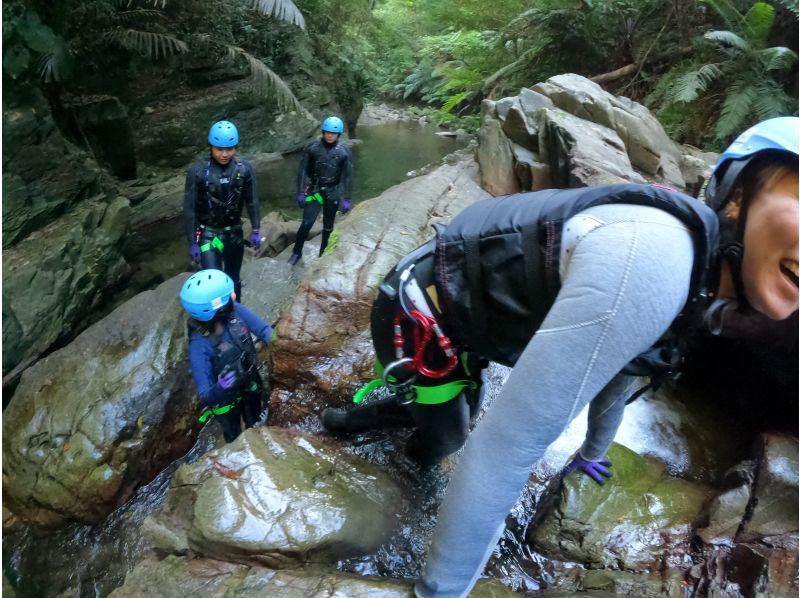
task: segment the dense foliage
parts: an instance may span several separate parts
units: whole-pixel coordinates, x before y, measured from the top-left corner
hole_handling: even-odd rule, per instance
[[[745,125],[770,116],[797,113],[797,1],[775,0],[770,3],[745,0],[512,0],[448,2],[444,0],[382,0],[375,9],[381,46],[373,90],[379,94],[432,107],[440,120],[476,114],[481,99],[507,96],[556,74],[571,72],[598,79],[609,91],[646,102],[662,119],[670,133],[681,141],[718,148]]]
[[[254,90],[283,106],[310,105],[324,95],[333,98],[352,127],[366,98],[387,99],[422,106],[437,119],[475,126],[481,99],[503,97],[559,73],[572,72],[595,78],[610,91],[647,103],[677,140],[718,149],[745,125],[772,115],[797,113],[798,0],[473,0],[205,0],[4,0],[4,82],[16,88],[23,82],[43,87],[51,99],[65,93],[107,93],[125,97],[132,76],[159,68],[166,89],[178,82],[211,81],[216,71],[252,79]]]

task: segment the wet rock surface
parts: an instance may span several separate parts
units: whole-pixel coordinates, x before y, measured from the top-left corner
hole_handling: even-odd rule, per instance
[[[29,90],[25,102],[3,101],[3,145],[14,150],[4,152],[2,183],[3,196],[2,209],[3,249],[8,248],[53,220],[78,201],[97,194],[101,187],[102,172],[87,153],[66,140],[57,128],[44,97]]]
[[[177,295],[185,274],[131,299],[111,315],[87,329],[68,346],[58,350],[25,371],[15,395],[3,415],[3,486],[6,503],[13,512],[27,521],[43,525],[60,525],[70,519],[97,523],[129,496],[132,489],[155,476],[172,458],[185,452],[196,429],[192,388],[186,363],[185,321]]]
[[[277,425],[313,420],[324,405],[345,405],[359,385],[372,378],[374,354],[368,332],[370,311],[375,292],[383,277],[402,256],[433,236],[430,224],[450,218],[468,204],[487,195],[476,184],[477,170],[473,160],[466,159],[453,165],[442,166],[428,175],[402,183],[370,201],[358,204],[347,218],[342,219],[337,235],[322,258],[317,259],[314,244],[306,244],[301,282],[293,302],[282,316],[271,354],[272,393],[270,400],[270,424]]]
[[[181,466],[173,479],[163,512],[146,521],[145,528],[155,547],[165,552],[179,554],[191,553],[284,568],[310,562],[334,563],[338,560],[371,552],[386,540],[395,523],[395,514],[400,508],[401,494],[396,484],[376,467],[326,445],[320,438],[275,428],[255,428],[247,431],[234,442],[205,455],[194,464]]]
[[[129,203],[124,197],[109,202],[99,201],[83,202],[67,215],[37,231],[12,248],[3,250],[3,279],[4,295],[2,308],[3,330],[3,376],[18,367],[24,368],[62,338],[71,335],[99,299],[102,290],[111,286],[123,276],[127,267],[122,255],[122,243],[130,218]]]
[[[689,560],[694,524],[711,492],[709,488],[666,476],[664,465],[651,459],[642,458],[620,445],[613,445],[608,455],[613,464],[613,482],[601,486],[580,472],[566,476],[552,506],[540,511],[540,521],[535,523],[528,538],[536,550],[551,558],[582,563],[590,567],[641,571],[685,566]]]

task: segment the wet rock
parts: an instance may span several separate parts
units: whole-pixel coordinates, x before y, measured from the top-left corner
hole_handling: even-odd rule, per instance
[[[556,187],[566,188],[629,182],[645,182],[634,170],[629,160],[623,143],[615,131],[602,125],[581,119],[561,110],[546,109],[543,113],[539,144],[541,155],[541,161],[549,166],[552,181]]]
[[[737,542],[745,542],[788,534],[796,534],[798,530],[797,514],[799,497],[798,492],[798,440],[794,437],[771,434],[763,434],[760,439],[755,480],[749,517],[745,522],[736,538]]]
[[[477,170],[474,160],[467,158],[453,165],[445,165],[427,175],[403,182],[374,199],[358,204],[339,227],[337,240],[321,259],[311,258],[313,246],[309,243],[305,259],[308,263],[293,303],[283,314],[271,355],[273,389],[270,402],[270,423],[281,425],[315,418],[322,405],[346,405],[357,388],[373,377],[374,352],[368,332],[370,311],[376,288],[399,259],[434,235],[430,225],[434,222],[447,221],[467,205],[488,196],[477,185]]]
[[[125,499],[136,486],[153,478],[167,463],[190,447],[196,427],[192,385],[186,359],[185,322],[177,293],[186,275],[180,275],[155,289],[136,296],[102,320],[88,328],[70,344],[48,356],[24,372],[18,388],[3,416],[3,484],[5,505],[26,521],[42,525],[60,525],[69,519],[97,523]]]
[[[67,108],[70,116],[67,122],[68,126],[75,128],[73,134],[76,139],[80,139],[89,145],[94,156],[116,176],[125,179],[132,179],[136,177],[137,163],[133,140],[133,132],[131,128],[127,109],[117,97],[108,95],[91,95],[72,98]]]
[[[160,561],[151,558],[140,563],[126,578],[125,585],[109,595],[114,598],[129,598],[175,596],[257,598],[268,596],[272,598],[325,598],[353,596],[368,598],[408,598],[412,595],[410,583],[379,578],[360,577],[322,569],[273,570],[262,567],[241,565],[208,559],[190,559],[183,557],[169,556]]]
[[[279,152],[299,149],[316,130],[320,123],[309,115],[295,110],[277,110],[273,104],[265,102],[251,93],[251,87],[248,78],[199,87],[178,86],[166,93],[148,101],[153,110],[149,113],[141,113],[131,116],[137,157],[142,163],[152,166],[186,169],[206,143],[209,123],[225,118],[234,122],[239,129],[241,142],[239,149],[242,155],[259,152]]]
[[[709,524],[698,530],[697,535],[707,544],[730,546],[734,546],[734,539],[746,516],[747,508],[751,498],[751,487],[753,480],[753,462],[747,461],[739,464],[729,472],[723,484],[723,489],[712,501],[709,506]]]
[[[478,133],[479,147],[477,153],[477,158],[480,165],[482,188],[496,196],[516,193],[520,191],[520,187],[514,172],[514,162],[510,142],[501,129],[501,122],[493,118],[484,118]]]
[[[521,109],[527,118],[535,117],[541,109],[548,108],[553,108],[554,104],[552,100],[546,96],[524,86],[520,91],[518,96]]]
[[[258,255],[275,256],[283,251],[295,242],[297,231],[302,222],[298,220],[285,221],[279,212],[271,212],[262,218],[260,230],[263,238],[262,244],[262,248],[258,251]],[[320,218],[309,231],[308,239],[312,239],[320,234],[322,230],[322,223]]]
[[[170,174],[163,173],[163,178],[159,178],[150,184],[143,184],[139,181],[124,187],[122,191],[134,204],[132,210],[131,229],[136,230],[152,224],[173,218],[182,214],[186,173]]]
[[[371,464],[337,450],[319,438],[282,429],[261,427],[248,430],[232,443],[206,454],[193,464],[181,466],[172,481],[163,512],[145,520],[147,534],[159,550],[177,554],[195,553],[222,559],[261,564],[276,568],[295,567],[305,562],[332,563],[344,558],[368,553],[387,540],[394,525],[401,498],[399,489],[389,477]]]
[[[538,151],[538,130],[534,121],[528,119],[521,106],[515,105],[510,108],[501,128],[509,140],[529,150],[534,152]]]
[[[538,522],[529,530],[528,539],[535,549],[549,558],[582,563],[594,568],[601,567],[634,571],[661,570],[667,568],[689,568],[690,543],[694,530],[694,523],[711,492],[706,487],[666,476],[664,466],[653,459],[641,457],[623,446],[614,444],[609,452],[614,474],[611,481],[601,486],[580,472],[567,476],[556,493],[540,509]]]
[[[55,125],[47,103],[40,93],[30,90],[22,106],[6,99],[3,106],[3,144],[7,149],[3,156],[2,192],[2,241],[4,249],[12,246],[34,231],[48,224],[81,199],[94,195],[101,190],[102,172],[90,155],[65,139]]]
[[[763,545],[753,544],[739,544],[733,549],[723,548],[710,552],[704,562],[692,569],[694,583],[690,586],[694,595],[705,596],[750,596],[779,597],[796,596],[798,592],[797,570],[798,566],[798,550],[774,549]]]
[[[3,329],[3,375],[19,366],[24,367],[60,339],[69,336],[82,318],[86,317],[102,290],[118,281],[126,271],[127,265],[122,256],[122,245],[130,217],[128,201],[121,197],[107,203],[101,201],[83,202],[67,215],[39,230],[14,247],[3,252],[3,276],[4,298],[2,307]]]
[[[519,104],[519,99],[513,96],[500,99],[494,105],[495,114],[500,123],[504,123],[510,109]]]
[[[266,257],[257,259],[245,259],[241,273],[244,301],[245,305],[265,321],[273,325],[277,322],[282,311],[294,296],[299,280],[293,273],[291,266],[284,260]],[[266,365],[266,359],[261,359],[262,365]]]
[[[583,77],[573,74],[562,74],[535,85],[532,90],[550,98],[557,107],[581,119],[595,123],[614,130],[623,142],[623,148],[633,165],[646,173],[659,176],[663,182],[683,189],[685,183],[680,169],[681,153],[677,144],[669,139],[658,121],[647,108],[625,97],[616,97],[603,90],[599,85]]]

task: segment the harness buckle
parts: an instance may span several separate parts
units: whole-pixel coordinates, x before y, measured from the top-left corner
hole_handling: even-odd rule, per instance
[[[391,390],[392,395],[396,397],[398,404],[403,405],[408,405],[415,402],[417,398],[417,391],[411,386],[418,376],[418,372],[414,372],[412,376],[403,382],[398,382],[390,379],[390,375],[393,370],[406,366],[412,366],[414,361],[411,357],[404,357],[392,362],[385,367],[382,374],[382,384]]]

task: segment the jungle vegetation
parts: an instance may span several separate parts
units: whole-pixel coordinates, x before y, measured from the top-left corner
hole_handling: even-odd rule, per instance
[[[798,2],[792,0],[458,0],[83,0],[3,0],[3,73],[5,86],[35,85],[43,89],[52,103],[72,94],[130,94],[129,81],[156,68],[165,88],[176,81],[200,81],[215,69],[251,78],[253,91],[286,108],[304,106],[320,86],[356,116],[365,100],[389,100],[420,107],[438,121],[476,127],[481,100],[507,96],[556,74],[574,72],[594,79],[613,94],[625,95],[650,106],[676,140],[718,150],[746,125],[771,116],[797,113]]]

